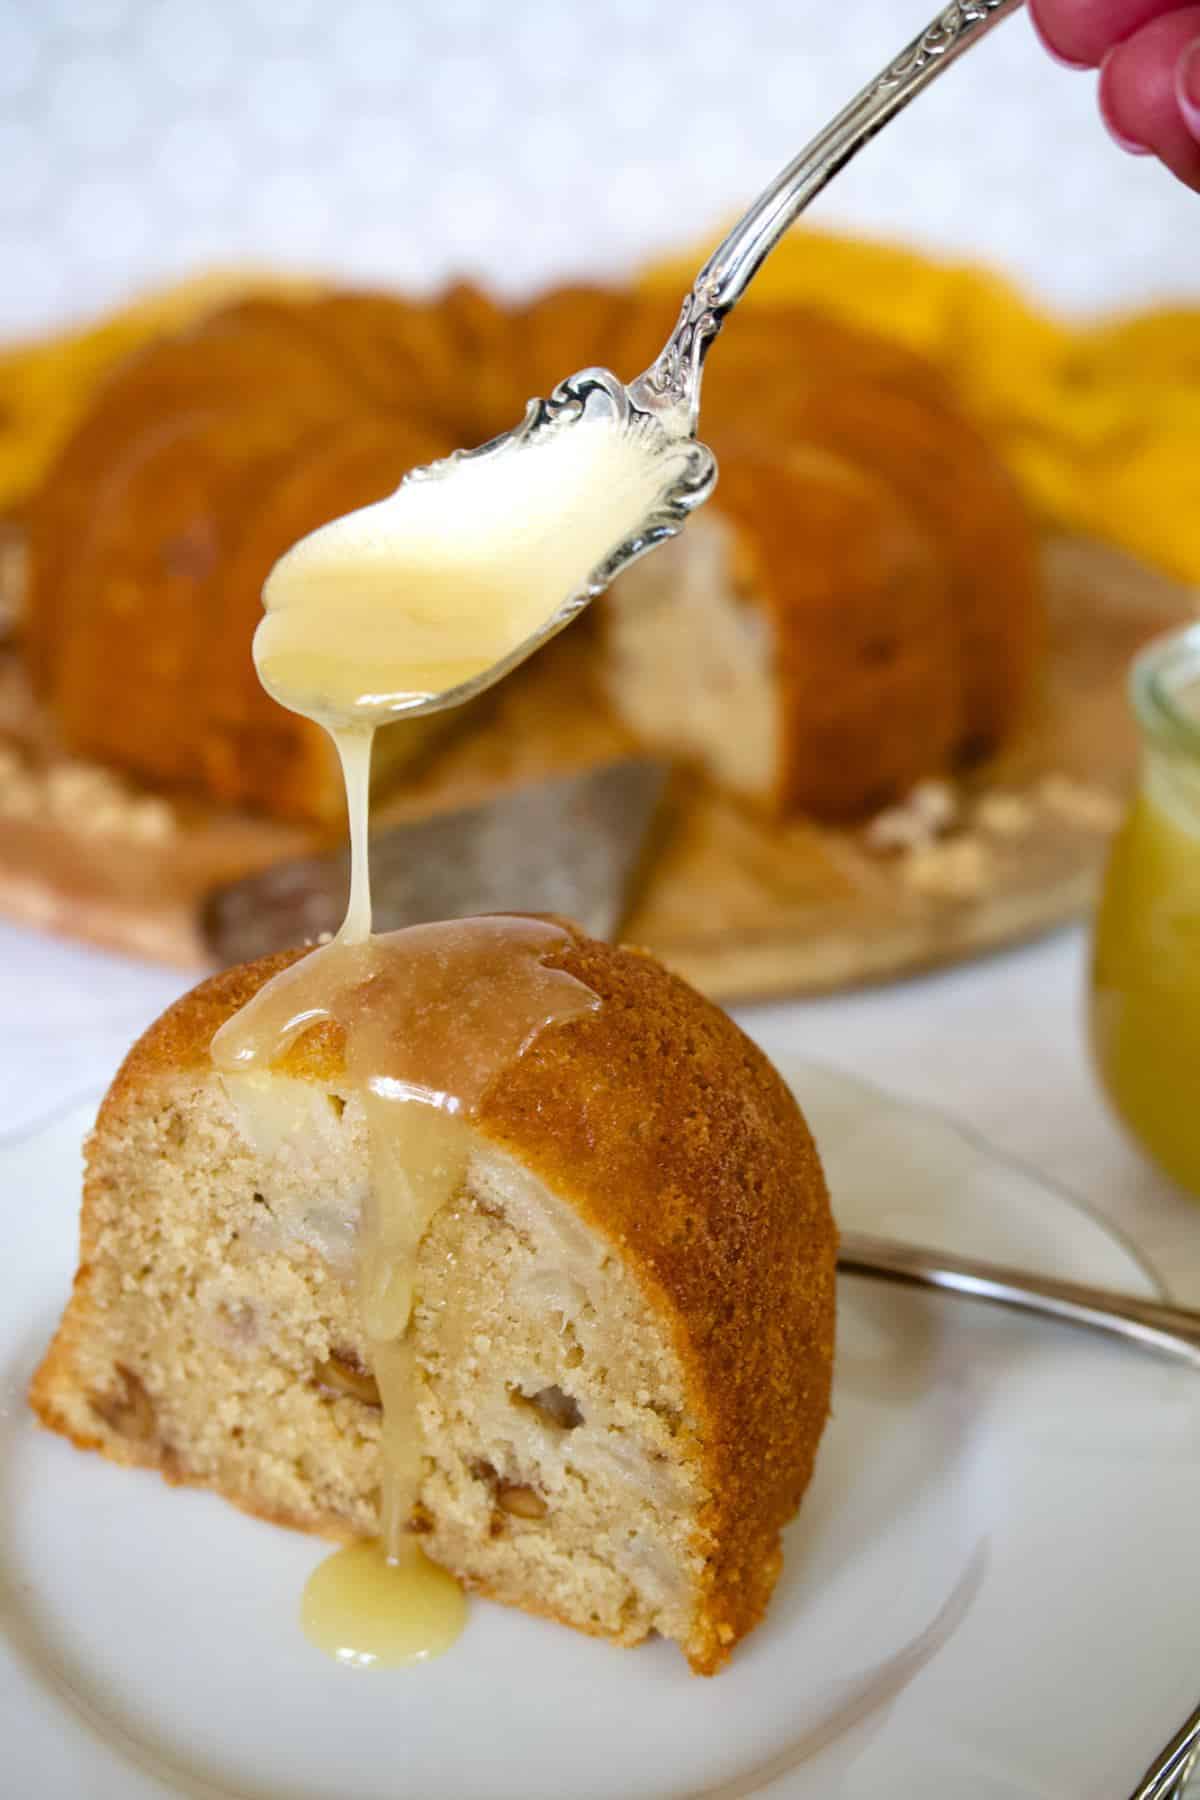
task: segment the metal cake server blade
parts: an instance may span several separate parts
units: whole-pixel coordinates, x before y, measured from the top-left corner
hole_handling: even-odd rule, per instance
[[[670,772],[666,765],[649,759],[631,758],[504,792],[483,804],[384,829],[371,837],[374,929],[384,931],[439,919],[502,911],[551,912],[574,920],[593,936],[613,939],[626,916]],[[206,945],[226,965],[336,932],[345,910],[350,873],[347,849],[286,862],[213,891],[204,904],[201,926]]]

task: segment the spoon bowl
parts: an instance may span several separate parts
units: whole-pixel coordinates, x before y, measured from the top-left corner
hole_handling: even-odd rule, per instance
[[[510,433],[411,471],[392,496],[317,529],[290,550],[274,568],[263,592],[267,610],[255,637],[255,657],[262,683],[275,698],[336,730],[364,728],[455,707],[492,685],[573,620],[627,565],[676,533],[716,484],[716,458],[675,416],[637,405],[626,387],[608,369],[588,368],[559,383],[548,398],[530,400],[523,422]],[[325,599],[332,581],[339,588],[337,643],[330,644]],[[452,593],[457,642],[446,641],[447,599]]]

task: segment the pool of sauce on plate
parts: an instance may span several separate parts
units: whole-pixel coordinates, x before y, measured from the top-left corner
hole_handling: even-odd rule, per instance
[[[346,916],[338,936],[274,977],[215,1035],[211,1055],[228,1074],[269,1071],[314,1025],[331,1024],[341,1032],[347,1086],[361,1101],[367,1124],[370,1190],[358,1236],[358,1277],[366,1356],[382,1405],[382,1497],[379,1539],[337,1551],[318,1566],[305,1588],[301,1618],[310,1641],[352,1667],[395,1666],[427,1660],[451,1646],[465,1621],[465,1599],[456,1581],[424,1556],[412,1524],[422,1473],[413,1313],[419,1244],[433,1217],[460,1189],[469,1163],[471,1118],[491,1080],[529,1047],[542,1032],[595,1009],[599,1000],[580,981],[545,962],[569,940],[560,926],[526,917],[465,919],[372,936],[368,854],[370,767],[373,732],[434,691],[441,691],[515,652],[547,613],[547,595],[564,598],[565,565],[554,566],[531,600],[528,580],[470,580],[428,558],[424,593],[412,586],[422,558],[396,556],[385,533],[352,528],[363,514],[326,528],[282,559],[266,586],[267,613],[254,644],[260,678],[275,698],[329,730],[344,769],[353,870]],[[509,569],[547,560],[546,536],[523,530]]]
[[[459,1582],[413,1547],[398,1560],[387,1557],[380,1539],[350,1545],[320,1562],[306,1585],[301,1606],[301,1624],[310,1641],[338,1661],[357,1668],[400,1667],[432,1659],[453,1646],[465,1625],[467,1602]]]

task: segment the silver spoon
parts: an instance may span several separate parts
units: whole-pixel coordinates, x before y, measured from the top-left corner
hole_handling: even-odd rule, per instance
[[[1018,0],[953,0],[771,183],[705,263],[686,299],[673,334],[652,366],[627,386],[608,370],[592,367],[563,380],[547,398],[531,401],[521,426],[478,449],[459,451],[439,462],[412,471],[405,482],[451,481],[470,462],[473,495],[491,466],[585,420],[636,433],[646,445],[661,452],[663,483],[648,506],[643,499],[615,546],[595,568],[581,569],[578,584],[533,632],[481,673],[437,693],[399,694],[388,705],[388,716],[415,716],[456,706],[491,686],[575,618],[629,563],[677,533],[691,511],[710,495],[717,475],[714,455],[695,438],[703,363],[714,339],[762,263],[809,202],[863,146],[961,54],[1022,2]]]

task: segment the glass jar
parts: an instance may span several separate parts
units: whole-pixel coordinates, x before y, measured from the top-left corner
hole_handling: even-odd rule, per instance
[[[1153,644],[1134,662],[1130,693],[1143,738],[1140,787],[1111,851],[1095,928],[1091,993],[1091,1036],[1101,1079],[1121,1119],[1165,1172],[1200,1199],[1200,624]]]

